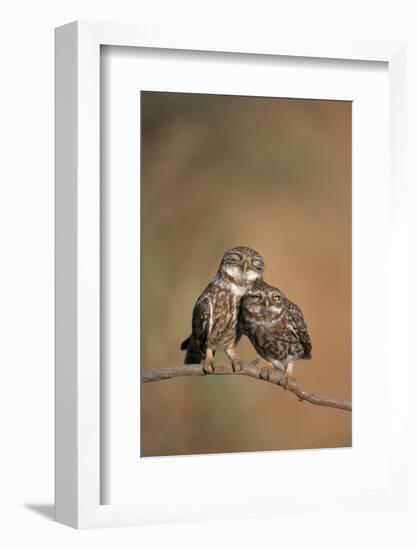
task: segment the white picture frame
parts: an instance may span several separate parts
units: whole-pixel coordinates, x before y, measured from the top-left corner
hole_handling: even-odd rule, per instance
[[[56,450],[56,520],[76,528],[129,525],[162,520],[154,511],[146,514],[133,504],[102,505],[100,494],[101,415],[100,388],[100,47],[104,45],[272,55],[341,60],[380,61],[388,63],[389,81],[390,186],[395,202],[391,221],[392,243],[401,242],[406,230],[402,213],[405,206],[404,187],[405,115],[405,46],[403,42],[387,41],[294,42],[280,41],[277,37],[223,32],[211,33],[202,29],[190,29],[188,33],[178,33],[173,29],[149,28],[133,25],[106,23],[75,22],[56,29]],[[355,498],[341,493],[339,504],[346,507],[349,498],[354,507],[361,498],[362,504],[371,505],[376,502],[393,503],[404,498],[406,478],[400,467],[404,460],[405,410],[401,405],[395,408],[396,436],[396,472],[387,481],[384,493],[370,491],[369,499],[362,493]],[[404,249],[392,245],[392,283],[405,287],[406,273]],[[307,495],[294,495],[295,509],[308,512],[318,507],[317,499]],[[396,397],[400,402],[404,391],[405,369],[399,360]],[[389,306],[399,318],[405,317],[405,292],[401,292],[396,303]],[[174,505],[161,515],[168,520],[187,519],[176,514]],[[279,506],[273,510],[279,513]]]

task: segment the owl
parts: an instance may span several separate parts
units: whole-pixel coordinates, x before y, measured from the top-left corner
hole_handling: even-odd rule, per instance
[[[264,268],[264,262],[262,256],[250,247],[238,246],[225,252],[215,276],[198,299],[194,307],[192,317],[192,335],[182,343],[181,349],[186,350],[185,364],[203,363],[204,370],[212,373],[215,350],[223,350],[231,362],[234,370],[240,370],[240,363],[235,348],[241,336],[238,325],[238,319],[242,297],[262,276]]]
[[[282,291],[271,286],[262,280],[258,280],[243,297],[239,319],[239,330],[249,338],[258,354],[276,368],[283,372],[285,388],[291,379],[294,365],[298,359],[310,359],[312,348],[311,340],[300,308],[286,297]]]

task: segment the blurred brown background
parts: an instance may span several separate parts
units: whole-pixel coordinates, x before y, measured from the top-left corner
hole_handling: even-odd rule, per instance
[[[296,380],[312,392],[351,399],[351,102],[302,100],[149,92],[141,92],[142,148],[141,152],[142,180],[142,369],[155,369],[182,364],[184,356],[179,344],[190,334],[192,309],[197,298],[214,275],[224,251],[236,245],[248,245],[263,253],[266,264],[265,280],[281,289],[302,308],[313,343],[313,360],[298,362],[295,368]],[[270,384],[245,377],[220,377],[182,378],[142,385],[141,456],[339,447],[351,446],[351,413],[298,402],[294,395]],[[248,340],[243,338],[237,350],[242,359],[251,360],[256,356]],[[215,359],[221,363],[227,358],[218,352]]]

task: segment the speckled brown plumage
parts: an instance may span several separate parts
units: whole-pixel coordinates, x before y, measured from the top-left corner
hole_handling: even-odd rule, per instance
[[[242,301],[239,324],[241,332],[249,338],[258,354],[274,366],[284,372],[291,378],[294,363],[299,359],[310,359],[312,348],[311,340],[300,308],[286,297],[283,292],[259,279],[245,295]]]
[[[219,349],[224,350],[235,368],[239,368],[239,361],[236,353],[235,347],[241,336],[238,319],[242,297],[262,275],[264,266],[263,257],[250,247],[235,247],[224,254],[216,275],[198,299],[193,309],[192,322],[192,335],[182,343],[181,349],[187,349],[185,363],[190,364],[204,362],[209,369],[213,364],[215,351]]]

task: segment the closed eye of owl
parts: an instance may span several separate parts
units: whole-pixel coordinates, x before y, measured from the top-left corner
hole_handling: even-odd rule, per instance
[[[219,269],[223,275],[225,275],[242,284],[248,284],[249,282],[248,288],[250,288],[251,284],[262,275],[264,267],[264,262],[261,255],[248,247],[236,247],[225,253],[221,262]]]

